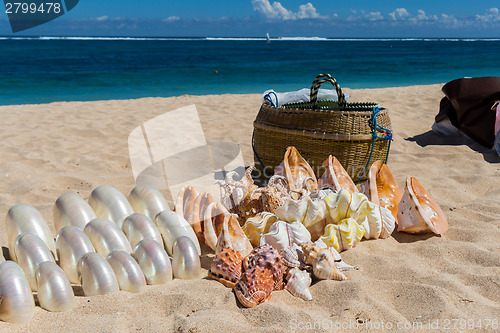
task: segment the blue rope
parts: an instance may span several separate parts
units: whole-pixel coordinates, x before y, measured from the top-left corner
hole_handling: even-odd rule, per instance
[[[273,91],[272,91],[265,95],[263,99],[266,101],[269,101],[271,103],[273,107],[278,107],[278,98],[277,94]],[[276,103],[273,102],[271,95],[275,95],[274,96],[276,100]]]
[[[370,121],[370,127],[372,130],[372,139],[373,137],[372,145],[368,161],[365,167],[361,176],[356,183],[356,185],[358,184],[365,174],[367,169],[370,164],[371,159],[373,154],[376,139],[380,139],[389,140],[388,148],[384,164],[387,162],[389,152],[391,143],[393,140],[392,135],[392,131],[377,124],[377,116],[380,110],[378,107],[374,107],[372,115]],[[377,131],[383,132],[385,134],[380,136]]]

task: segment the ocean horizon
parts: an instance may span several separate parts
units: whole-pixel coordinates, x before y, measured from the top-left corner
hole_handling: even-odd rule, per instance
[[[35,104],[63,101],[87,101],[189,95],[262,93],[267,89],[283,92],[308,88],[318,73],[330,73],[337,79],[341,86],[354,89],[365,88],[378,88],[445,83],[459,77],[500,76],[500,38],[335,38],[313,37],[271,37],[269,43],[265,37],[162,37],[0,36],[0,88],[3,92],[0,98],[0,105]]]

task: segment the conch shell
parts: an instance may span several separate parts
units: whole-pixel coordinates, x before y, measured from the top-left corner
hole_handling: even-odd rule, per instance
[[[268,212],[262,212],[251,218],[247,219],[245,223],[242,228],[248,238],[253,246],[258,246],[260,243],[260,239],[262,235],[268,232],[271,225],[279,219],[273,214]]]
[[[304,254],[301,245],[296,244],[292,244],[291,246],[281,252],[283,259],[284,264],[289,268],[297,268],[300,270],[312,270],[311,266],[306,264],[304,258]],[[326,244],[324,247],[327,248]]]
[[[299,192],[304,189],[305,189],[311,192],[318,189],[318,183],[314,172],[308,162],[303,158],[295,147],[288,147],[284,155],[284,159],[279,166],[275,168],[274,175],[279,175],[285,177],[288,181],[291,190]]]
[[[361,192],[367,196],[369,200],[375,204],[390,210],[397,223],[397,218],[398,204],[401,200],[402,194],[396,182],[392,173],[386,164],[381,161],[375,161],[371,167],[368,176],[368,181],[361,186]]]
[[[446,216],[438,204],[425,189],[415,177],[407,177],[405,191],[401,200],[398,206],[398,231],[408,232],[414,234],[432,232],[439,235],[447,231],[448,227],[448,221]]]
[[[283,221],[277,221],[272,225],[267,234],[262,235],[260,245],[269,244],[275,248],[279,251],[283,250],[295,243],[299,244],[306,243],[311,241],[311,236],[309,232],[302,223],[298,222],[298,221],[290,223]]]
[[[306,271],[298,268],[294,268],[288,271],[286,288],[293,296],[301,298],[307,301],[312,301],[312,296],[309,290],[309,286],[311,285],[312,281],[310,274]]]
[[[175,205],[175,212],[189,222],[189,219],[192,213],[194,207],[194,203],[196,199],[199,194],[195,188],[190,185],[186,185],[181,188],[178,195]]]
[[[188,220],[188,221],[193,229],[200,242],[204,241],[204,221],[205,213],[209,205],[215,201],[212,195],[207,192],[203,192],[197,196],[194,202],[192,211],[191,215]]]
[[[322,249],[318,246],[314,244],[303,244],[302,246],[304,253],[304,258],[306,263],[312,265],[313,269],[313,274],[319,279],[326,279],[342,281],[348,279],[341,271],[337,269],[335,265],[335,261],[334,257],[332,253],[329,249]]]
[[[245,307],[250,308],[267,301],[271,297],[274,286],[274,280],[270,269],[259,266],[256,266],[243,272],[240,279],[234,288],[235,293],[240,303]]]
[[[204,215],[203,228],[205,244],[215,251],[217,243],[218,237],[222,230],[222,226],[226,216],[230,214],[222,204],[217,202],[214,202],[209,205],[205,211]]]
[[[232,248],[236,251],[240,252],[242,256],[247,256],[251,252],[253,248],[250,242],[241,228],[235,214],[230,214],[225,216],[222,225],[222,229],[218,237],[215,252],[218,253],[225,248]]]
[[[231,248],[225,248],[220,252],[216,255],[211,264],[211,267],[208,273],[208,276],[220,282],[229,288],[233,288],[239,280],[242,272],[242,262],[243,258],[240,253],[236,251]]]
[[[328,246],[331,247],[340,252],[355,247],[360,241],[364,235],[365,231],[363,227],[358,224],[353,218],[347,218],[336,224],[330,224],[325,227],[325,234],[319,238]]]
[[[338,160],[332,154],[323,162],[322,166],[327,168],[326,169],[322,176],[318,181],[319,188],[330,187],[336,191],[338,191],[343,188],[348,190],[352,193],[359,192],[356,186],[349,175]]]

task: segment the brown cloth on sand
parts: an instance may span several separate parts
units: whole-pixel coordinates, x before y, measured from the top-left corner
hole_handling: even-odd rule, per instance
[[[492,107],[494,103],[500,99],[500,77],[476,77],[457,79],[449,82],[443,86],[442,90],[446,97],[441,100],[439,112],[434,120],[438,122],[448,117],[453,125],[458,129],[466,134],[472,139],[481,144],[489,148],[493,147],[495,138],[494,127],[496,114]]]

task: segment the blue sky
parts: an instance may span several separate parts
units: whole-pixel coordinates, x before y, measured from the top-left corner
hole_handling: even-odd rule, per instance
[[[415,0],[385,1],[363,0],[340,1],[336,0],[285,0],[281,1],[257,0],[187,0],[183,1],[163,0],[150,1],[102,0],[81,0],[73,10],[53,21],[17,34],[12,34],[5,12],[0,17],[0,35],[112,36],[228,36],[241,37],[262,36],[269,32],[271,36],[372,37],[500,37],[500,0],[460,0],[448,1]]]

